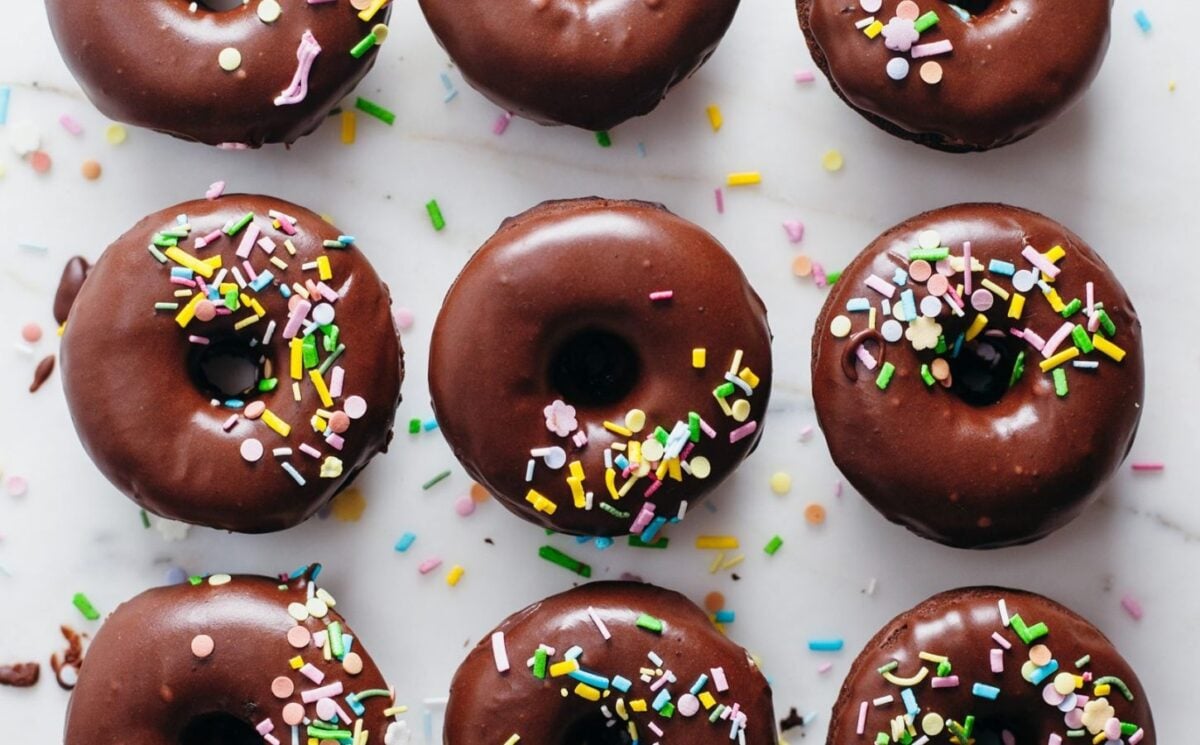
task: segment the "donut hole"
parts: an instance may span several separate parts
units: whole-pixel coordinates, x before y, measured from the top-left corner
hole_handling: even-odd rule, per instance
[[[1007,336],[980,336],[971,342],[964,343],[958,355],[948,359],[952,379],[950,390],[966,403],[975,406],[988,406],[999,402],[1007,393],[1018,351]]]
[[[210,11],[220,13],[235,10],[241,8],[246,4],[246,0],[198,0],[198,4]]]
[[[570,335],[556,347],[550,359],[549,376],[551,387],[560,394],[568,404],[585,407],[600,407],[614,404],[626,398],[638,382],[641,364],[637,353],[628,341],[614,333],[598,328],[585,328]]]
[[[250,724],[234,716],[224,712],[211,712],[192,717],[184,727],[180,734],[178,745],[262,745],[263,739]]]
[[[222,341],[213,341],[192,351],[189,367],[194,384],[207,397],[220,399],[241,398],[256,393],[260,374],[260,351],[236,338]]]
[[[1013,745],[1017,743],[1036,742],[1037,738],[1029,728],[1020,726],[1013,726],[1014,723],[991,717],[985,717],[977,720],[972,732],[972,738],[976,745]]]
[[[991,6],[999,4],[998,0],[958,0],[956,1],[947,3],[964,11],[972,16],[979,16],[988,12]]]
[[[608,720],[600,714],[594,716],[586,717],[572,724],[567,730],[560,742],[564,745],[627,745],[630,741],[627,731],[623,728],[615,725],[610,725]]]

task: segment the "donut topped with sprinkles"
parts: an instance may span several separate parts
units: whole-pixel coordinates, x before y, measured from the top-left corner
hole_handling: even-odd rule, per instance
[[[400,743],[409,727],[393,693],[360,640],[340,613],[334,596],[315,584],[321,565],[313,565],[277,578],[221,574],[192,577],[182,584],[149,590],[117,607],[91,642],[70,702],[63,741],[65,745],[105,743],[205,745],[218,742],[233,745],[334,742],[356,745]]]
[[[453,678],[445,720],[444,745],[472,745],[487,741],[502,745],[600,743],[718,744],[774,745],[777,741],[771,690],[753,657],[718,631],[709,617],[681,594],[649,585],[625,582],[595,582],[543,600],[509,617],[471,651]]]
[[[238,149],[272,143],[291,143],[316,129],[339,102],[347,96],[372,67],[379,47],[388,36],[389,0],[246,0],[227,10],[215,10],[203,1],[153,0],[116,4],[99,0],[46,0],[53,35],[67,65],[97,109],[112,119],[211,145]]]
[[[402,354],[386,288],[350,237],[305,208],[267,197],[223,194],[218,183],[205,199],[176,205],[146,218],[111,245],[85,279],[66,320],[62,349],[63,380],[74,423],[89,456],[118,488],[147,510],[168,518],[240,532],[267,532],[299,524],[336,495],[389,441],[403,375]]]
[[[1140,324],[1131,302],[1110,270],[1083,240],[1045,216],[1004,205],[968,203],[919,215],[884,233],[860,254],[837,280],[818,319],[813,341],[813,395],[819,420],[834,459],[849,481],[884,515],[923,536],[949,545],[980,548],[1023,543],[1043,536],[1074,518],[1125,458],[1140,420],[1143,378]]]
[[[833,710],[827,745],[916,745],[1014,743],[1061,745],[1074,742],[1107,745],[1155,745],[1156,733],[1149,703],[1137,676],[1108,639],[1089,622],[1059,604],[1033,593],[988,587],[971,587],[940,593],[900,615],[873,637],[852,665]]]

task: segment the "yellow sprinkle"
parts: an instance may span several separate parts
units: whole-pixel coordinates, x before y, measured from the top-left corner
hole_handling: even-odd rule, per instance
[[[1066,254],[1064,247],[1060,245],[1056,245],[1043,254],[1046,259],[1052,263],[1056,263],[1063,258]]]
[[[706,365],[706,348],[694,348],[692,351],[692,366],[696,369],[703,369]]]
[[[1008,312],[1008,318],[1019,319],[1022,315],[1025,302],[1025,296],[1013,292]]]
[[[630,708],[635,712],[641,713],[647,711],[647,704],[644,699],[637,699],[630,701]]]
[[[704,691],[699,694],[698,698],[706,710],[711,709],[716,703],[715,699],[709,691]]]
[[[831,149],[822,156],[822,167],[829,172],[838,172],[844,167],[844,158],[841,152],[835,149]]]
[[[971,341],[977,337],[984,329],[988,325],[988,320],[986,316],[982,314],[977,314],[971,325],[966,332],[965,337],[966,341]]]
[[[380,10],[386,5],[389,0],[373,0],[370,5],[363,10],[358,15],[363,22],[370,22],[379,10]]]
[[[727,402],[725,398],[718,395],[714,392],[714,397],[722,409],[726,416],[733,416],[733,410]]]
[[[125,142],[127,138],[127,132],[126,128],[119,124],[109,124],[105,131],[105,137],[107,142],[111,145],[119,145]]]
[[[1126,351],[1106,339],[1098,333],[1093,335],[1092,341],[1095,348],[1116,361],[1121,362],[1126,355]]]
[[[302,400],[302,396],[299,382],[292,382],[292,388],[293,396],[294,400],[298,402]]]
[[[341,140],[343,144],[348,145],[354,144],[356,140],[356,117],[353,111],[346,110],[341,113]]]
[[[573,460],[568,466],[571,477],[578,479],[581,481],[585,479],[583,468],[581,462],[577,460]]]
[[[739,540],[734,536],[725,535],[723,536],[698,536],[695,541],[695,548],[702,550],[726,550],[737,549],[739,546]]]
[[[762,181],[761,173],[757,171],[749,172],[732,172],[727,175],[727,185],[731,187],[736,187],[760,184]]]
[[[732,568],[743,562],[745,558],[745,554],[740,554],[721,564],[721,569],[723,570]]]
[[[562,677],[578,670],[579,665],[576,659],[569,659],[551,664],[549,670],[551,677]]]
[[[706,110],[710,124],[714,132],[719,132],[723,124],[723,117],[720,108],[715,104],[713,105],[709,105]]]
[[[60,324],[57,330],[57,336],[61,338],[65,334],[66,326],[66,322],[62,322],[64,323]]]
[[[290,425],[281,419],[269,409],[264,409],[261,417],[263,422],[270,428],[283,437],[288,437],[290,433],[291,429]]]
[[[506,740],[504,745],[516,745],[520,740],[520,736],[514,733]]]
[[[295,336],[289,343],[290,355],[290,374],[293,380],[301,380],[303,371],[302,340]]]
[[[553,515],[557,509],[557,505],[536,491],[531,489],[526,496],[526,501],[530,503],[537,511],[542,512],[548,515]]]
[[[658,467],[655,472],[655,475],[658,480],[662,480],[666,476],[668,467],[666,460],[660,462]]]
[[[294,256],[296,255],[296,249],[290,238],[284,240],[284,246],[289,255]]]
[[[269,260],[272,264],[278,268],[283,271],[288,271],[289,265],[277,256],[271,256]]]
[[[225,282],[220,284],[218,288],[219,294],[223,296],[231,292],[236,292],[238,289],[238,284],[231,282]]]
[[[1111,686],[1108,684],[1102,684],[1094,687],[1094,696],[1098,697],[1103,696],[1108,696],[1111,692]]]
[[[318,415],[314,415],[310,421],[314,431],[323,432],[327,429],[327,424],[325,419]]]
[[[874,39],[884,30],[884,24],[877,20],[864,28],[863,32],[869,39]]]
[[[1039,363],[1040,368],[1043,372],[1047,372],[1076,357],[1081,353],[1078,347],[1072,346],[1056,354],[1049,358],[1044,360]]]
[[[212,277],[215,269],[220,267],[222,258],[218,255],[212,258],[216,258],[216,268],[210,263],[211,259],[207,262],[198,259],[177,247],[169,247],[164,250],[164,255],[171,260],[182,266],[187,268],[207,279]]]
[[[576,685],[574,692],[575,694],[591,702],[595,702],[600,700],[600,690],[581,682]]]
[[[710,574],[715,574],[719,569],[724,560],[725,552],[719,552],[714,558],[713,562],[710,564],[709,571]]]
[[[328,256],[322,255],[317,258],[317,266],[319,278],[323,281],[331,280],[333,275],[330,262]]]
[[[876,308],[872,306],[869,310],[868,323],[868,328],[875,330],[876,328]]]
[[[446,582],[449,586],[454,587],[459,583],[465,572],[464,568],[459,565],[454,565],[449,571],[446,578]]]
[[[943,655],[939,655],[923,651],[918,653],[919,659],[939,664],[948,661],[947,657]]]
[[[744,353],[743,349],[737,349],[735,351],[730,365],[728,371],[731,375],[736,374],[741,366]]]
[[[756,389],[760,382],[760,378],[749,368],[743,368],[738,375],[738,377],[748,384],[751,389]]]
[[[242,330],[252,325],[260,320],[260,316],[256,315],[252,315],[237,321],[234,325],[234,330]]]
[[[682,481],[682,471],[679,458],[673,458],[667,461],[668,469],[668,474],[673,480]]]
[[[890,672],[883,673],[883,677],[892,684],[901,687],[909,687],[917,685],[925,679],[929,672],[927,668],[922,667],[916,674],[908,678],[902,678],[897,676]]]
[[[364,745],[366,739],[365,735],[370,733],[365,733],[362,731],[363,719],[356,719],[353,732],[352,745]]]
[[[300,656],[296,656],[289,660],[289,666],[294,669],[299,669],[303,667],[305,663],[304,659]]]
[[[173,296],[179,298],[191,297],[196,293],[189,289],[184,288],[177,290],[173,294]]]
[[[646,422],[646,415],[643,410],[635,408],[626,413],[624,420],[625,426],[633,432],[636,433],[644,429]]]
[[[314,369],[309,371],[309,376],[314,386],[323,405],[327,407],[332,407],[334,403],[327,386],[319,370]]]
[[[1010,296],[1009,292],[989,279],[984,278],[980,284],[997,296],[1004,300],[1008,300]]]
[[[299,283],[293,283],[292,288],[295,293],[299,295],[305,299],[310,299],[310,295],[305,287]]]
[[[630,440],[627,447],[628,459],[631,463],[638,464],[642,463],[641,443],[636,440]]]
[[[249,298],[249,302],[247,303],[254,311],[259,318],[264,317],[266,314],[265,310],[256,298]]]
[[[1052,288],[1048,291],[1044,291],[1044,295],[1056,313],[1062,311],[1065,306],[1056,290]]]
[[[205,299],[204,295],[197,293],[192,298],[179,312],[174,319],[180,327],[186,328],[194,318],[195,311],[200,302]]]
[[[582,480],[574,477],[568,477],[566,480],[572,493],[574,506],[578,509],[583,509],[587,506],[586,494],[582,486]]]
[[[792,478],[787,472],[775,472],[770,478],[769,484],[772,491],[776,494],[781,496],[790,492],[792,484]]]
[[[628,438],[634,434],[631,430],[621,425],[606,420],[603,423],[604,428],[614,433]]]
[[[397,715],[406,713],[408,711],[408,707],[404,705],[399,705],[385,709],[383,713],[385,717],[392,717]]]
[[[636,475],[632,475],[620,488],[618,493],[619,497],[624,497],[640,477]]]
[[[607,468],[605,475],[605,481],[606,487],[611,497],[615,500],[619,500],[621,495],[618,494],[615,482],[616,472],[613,468]]]

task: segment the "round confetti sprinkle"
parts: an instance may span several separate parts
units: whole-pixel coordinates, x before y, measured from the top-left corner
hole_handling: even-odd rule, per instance
[[[309,613],[305,605],[297,602],[294,602],[289,604],[287,609],[290,616],[301,623],[309,618]]]
[[[811,503],[805,507],[804,513],[806,521],[813,525],[818,525],[823,523],[826,518],[826,511],[824,507],[817,503]]]
[[[282,13],[282,9],[277,0],[262,0],[258,6],[257,11],[258,17],[265,23],[273,23],[278,20]]]
[[[341,434],[347,431],[350,425],[350,417],[344,412],[339,411],[333,413],[329,420],[329,429],[336,434]]]
[[[915,21],[920,16],[920,9],[916,2],[912,0],[903,0],[898,5],[896,9],[896,16],[905,20]]]
[[[311,632],[304,626],[297,625],[292,627],[287,634],[287,640],[292,647],[298,649],[302,649],[308,646],[311,642]]]
[[[290,726],[298,725],[302,723],[306,715],[304,706],[296,702],[290,702],[283,707],[282,714],[282,718],[285,723]]]
[[[842,154],[839,150],[833,149],[826,152],[822,158],[822,167],[829,172],[838,172],[844,167],[844,158]]]
[[[987,312],[993,305],[994,301],[994,297],[991,292],[985,289],[980,289],[974,291],[971,295],[971,304],[974,309],[980,312]]]
[[[543,460],[546,466],[554,470],[561,469],[566,463],[567,458],[565,450],[560,447],[552,447],[547,449],[544,455]]]
[[[320,326],[327,326],[333,323],[336,316],[336,312],[332,304],[326,303],[321,303],[312,308],[312,320]]]
[[[932,274],[932,266],[926,261],[920,259],[912,262],[909,266],[909,274],[912,279],[918,282],[924,282],[928,280]]]
[[[918,246],[922,249],[929,250],[938,249],[941,245],[941,238],[939,233],[935,230],[925,230],[918,233]]]
[[[88,159],[83,162],[81,166],[81,174],[86,180],[93,181],[98,180],[102,173],[102,168],[99,162],[92,159]]]
[[[692,476],[699,479],[706,479],[711,473],[711,464],[707,458],[703,456],[697,456],[690,461],[689,465],[691,469]]]
[[[769,482],[771,490],[778,495],[785,495],[790,492],[792,485],[792,477],[788,473],[780,471],[771,475]]]
[[[198,658],[203,659],[209,657],[213,652],[215,648],[215,642],[210,636],[203,634],[194,636],[191,642],[191,650],[193,655]]]
[[[473,514],[476,509],[476,504],[472,498],[468,495],[464,495],[455,500],[454,508],[456,513],[461,517],[467,517]]]
[[[335,721],[338,707],[332,699],[328,698],[321,698],[317,700],[315,709],[318,717],[323,720],[328,721]]]
[[[280,676],[274,679],[271,684],[271,690],[273,695],[279,699],[287,699],[294,693],[295,687],[293,682],[288,677]]]
[[[837,315],[831,321],[830,326],[830,330],[835,338],[844,338],[849,335],[852,327],[852,322],[846,315]]]
[[[364,665],[362,658],[356,653],[352,652],[345,655],[342,663],[344,671],[348,674],[352,676],[358,675],[362,672]]]
[[[921,724],[923,732],[930,737],[935,737],[943,732],[945,723],[943,717],[936,713],[927,713],[922,719]]]
[[[697,697],[688,692],[679,697],[677,704],[677,711],[685,717],[691,717],[697,714],[700,709],[700,703]]]
[[[919,305],[920,312],[922,316],[930,318],[938,317],[943,308],[943,303],[941,299],[932,295],[928,295],[923,297]]]
[[[254,401],[247,405],[243,411],[243,413],[248,419],[255,420],[262,416],[266,409],[265,403],[261,401]]]
[[[748,400],[740,399],[733,403],[731,407],[732,416],[736,422],[745,422],[748,418],[751,412],[751,406]]]
[[[943,381],[948,380],[950,376],[949,362],[942,358],[936,358],[930,365],[931,372],[936,380]]]
[[[310,616],[320,619],[325,617],[328,613],[328,606],[325,601],[318,597],[314,597],[307,600],[305,607]]]
[[[215,574],[209,577],[208,582],[210,586],[216,587],[226,585],[231,582],[232,578],[229,574],[225,574]]]
[[[350,0],[350,4],[357,10],[361,11],[367,9],[371,4],[372,0]]]
[[[890,79],[898,81],[903,80],[908,76],[910,70],[910,64],[908,60],[902,57],[895,57],[890,59],[886,66],[886,71]]]
[[[899,341],[903,335],[903,325],[894,319],[889,319],[882,324],[881,329],[881,333],[885,340],[892,343]]]
[[[1049,648],[1045,645],[1040,644],[1030,648],[1029,657],[1032,662],[1040,668],[1048,664],[1052,658],[1052,654]]]
[[[941,82],[943,78],[943,69],[939,62],[933,61],[927,61],[920,66],[919,73],[922,80],[926,83],[931,85],[935,85]]]
[[[26,494],[28,490],[28,482],[26,478],[16,475],[8,477],[5,482],[6,489],[9,495],[15,497],[20,497]]]
[[[356,420],[364,416],[367,411],[367,405],[364,399],[358,396],[350,396],[345,400],[343,409],[350,418]]]
[[[470,490],[470,496],[477,504],[489,500],[490,495],[486,489],[481,485],[477,483],[472,483]]]
[[[122,144],[127,140],[127,131],[125,127],[119,124],[109,124],[105,131],[105,138],[108,143],[115,146]]]
[[[807,277],[811,275],[813,270],[813,263],[810,257],[803,255],[797,255],[792,262],[792,271],[795,276],[800,277]]]
[[[393,316],[398,329],[404,331],[411,329],[414,323],[415,317],[413,312],[410,308],[404,307],[396,307],[393,312]]]
[[[212,302],[208,300],[201,300],[196,306],[194,313],[196,319],[204,323],[211,321],[216,317],[216,305]]]
[[[385,43],[390,32],[389,27],[385,24],[380,23],[373,26],[370,32],[375,35],[376,39],[375,43],[378,45]]]
[[[864,12],[873,14],[881,10],[882,6],[882,0],[860,0],[860,6]]]
[[[241,443],[240,452],[242,458],[248,462],[256,462],[260,460],[264,453],[264,446],[259,440],[252,438],[248,438]]]
[[[635,433],[642,431],[646,423],[646,415],[644,411],[635,408],[629,411],[625,416],[624,422],[626,427]]]
[[[21,330],[21,336],[24,341],[31,344],[36,343],[42,338],[43,334],[41,326],[36,323],[32,322],[24,325]]]
[[[1012,286],[1019,292],[1029,292],[1036,284],[1037,278],[1034,272],[1023,269],[1016,271],[1012,278]]]
[[[716,591],[708,593],[705,597],[704,602],[705,609],[711,613],[715,613],[725,608],[726,604],[726,600],[723,594]]]
[[[42,174],[49,172],[52,166],[52,160],[46,152],[37,149],[30,156],[30,163],[35,172]]]
[[[235,71],[241,66],[242,60],[242,55],[238,49],[231,47],[227,47],[222,49],[218,56],[218,63],[222,70],[229,72]]]
[[[941,296],[946,294],[949,288],[949,282],[946,277],[940,274],[934,274],[928,281],[926,286],[929,293],[935,296]]]

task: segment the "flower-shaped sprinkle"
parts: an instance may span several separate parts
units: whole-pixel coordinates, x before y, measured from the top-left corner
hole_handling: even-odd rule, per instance
[[[918,351],[928,349],[933,349],[937,346],[939,338],[942,332],[942,327],[932,318],[922,316],[915,319],[905,331],[905,336],[912,344],[914,349]]]
[[[916,29],[914,21],[894,16],[882,30],[885,45],[888,49],[899,52],[909,52],[912,46],[919,38],[920,34]]]
[[[556,400],[544,408],[547,428],[560,437],[566,437],[578,427],[576,416],[576,409],[561,400]]]
[[[1107,721],[1115,716],[1115,710],[1103,696],[1087,702],[1084,708],[1082,722],[1089,732],[1093,735],[1097,734],[1103,730]]]

